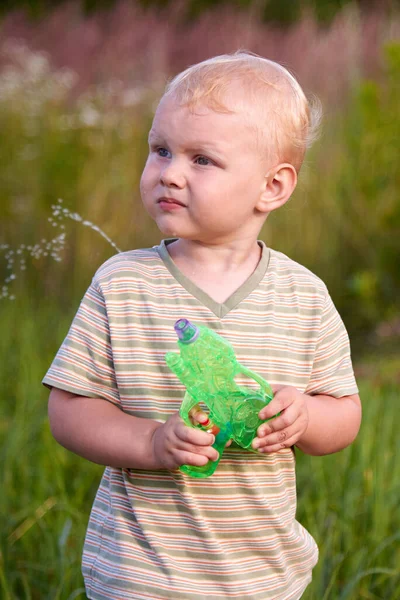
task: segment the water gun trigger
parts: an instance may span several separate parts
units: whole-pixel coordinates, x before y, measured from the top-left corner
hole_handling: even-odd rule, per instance
[[[184,397],[180,408],[179,413],[181,417],[184,421],[187,426],[193,427],[193,423],[190,418],[190,411],[198,404],[196,400],[187,392],[186,392]]]

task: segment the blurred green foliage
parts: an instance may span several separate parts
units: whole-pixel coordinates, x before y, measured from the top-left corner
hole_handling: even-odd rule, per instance
[[[348,287],[350,300],[355,300],[361,327],[384,320],[389,320],[399,313],[400,283],[400,168],[399,151],[400,129],[400,46],[393,45],[386,48],[386,58],[387,66],[385,83],[365,82],[357,92],[352,110],[347,115],[344,125],[348,130],[346,151],[338,178],[337,192],[343,211],[342,219],[348,219],[352,234],[342,237],[342,247],[346,257],[345,277]]]
[[[305,11],[311,11],[320,23],[329,23],[344,6],[350,3],[357,4],[360,9],[368,9],[374,6],[390,10],[399,4],[399,0],[200,0],[185,0],[185,13],[187,18],[195,19],[204,12],[219,6],[226,6],[248,10],[252,8],[258,11],[262,20],[266,22],[270,22],[285,26],[291,25],[299,19]],[[3,0],[0,7],[0,12],[4,13],[17,8],[25,8],[32,17],[41,17],[55,7],[64,3],[68,0]],[[118,0],[80,0],[80,4],[84,12],[89,13],[112,8]],[[175,0],[138,0],[143,7],[156,7],[160,10],[166,10]]]

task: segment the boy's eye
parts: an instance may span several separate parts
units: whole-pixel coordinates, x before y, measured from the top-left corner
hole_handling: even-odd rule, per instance
[[[197,156],[195,160],[196,163],[202,166],[207,166],[212,164],[212,161],[206,157],[204,156]]]
[[[164,158],[168,158],[170,154],[168,150],[166,148],[162,147],[158,147],[156,148],[156,152],[160,157]]]

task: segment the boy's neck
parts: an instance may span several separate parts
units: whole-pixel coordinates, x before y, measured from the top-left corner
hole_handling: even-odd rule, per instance
[[[262,249],[256,240],[243,240],[222,245],[208,245],[190,240],[180,239],[168,244],[168,251],[173,261],[182,273],[217,302],[222,303],[234,293],[250,276],[255,270],[261,258]]]

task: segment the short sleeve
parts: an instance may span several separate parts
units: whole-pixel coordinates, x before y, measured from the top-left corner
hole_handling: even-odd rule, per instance
[[[311,375],[305,392],[312,395],[324,394],[339,398],[345,396],[358,393],[351,360],[349,338],[343,322],[328,293],[326,293],[326,299],[322,310],[319,333],[317,341]]]
[[[42,383],[48,387],[56,387],[78,395],[93,397],[100,397],[120,406],[120,399],[115,375],[109,325],[104,297],[97,285],[93,281],[82,301],[68,333],[54,360],[44,378]]]

